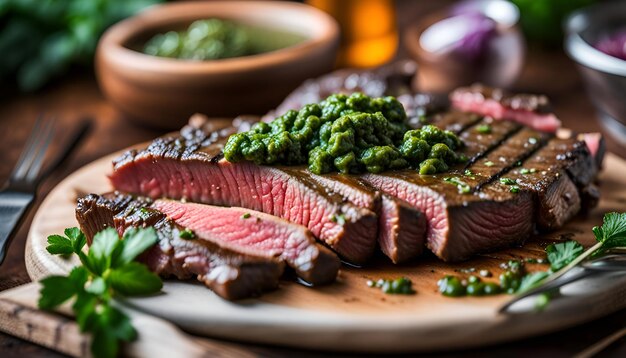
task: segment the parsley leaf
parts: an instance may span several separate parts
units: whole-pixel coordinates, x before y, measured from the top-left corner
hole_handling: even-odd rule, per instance
[[[87,257],[90,265],[90,271],[97,275],[101,275],[110,267],[114,252],[121,244],[117,231],[112,228],[108,228],[102,231],[101,231],[95,235]]]
[[[50,235],[47,239],[48,247],[47,245],[46,250],[51,254],[55,254],[68,255],[74,253],[74,250],[71,243],[70,239],[60,235]]]
[[[112,264],[112,267],[117,267],[128,263],[135,259],[140,254],[152,246],[157,242],[157,237],[155,229],[151,227],[150,228],[139,230],[135,228],[129,228],[124,234],[123,238],[124,244],[120,254]]]
[[[162,282],[158,276],[148,270],[146,266],[135,262],[132,262],[120,268],[112,270],[109,275],[110,284],[115,291],[127,296],[152,294],[160,291],[162,287]]]
[[[129,296],[157,293],[162,287],[162,280],[144,265],[132,260],[155,244],[157,240],[156,231],[152,228],[127,230],[121,241],[116,230],[109,228],[97,233],[90,248],[86,254],[82,250],[87,241],[85,235],[77,228],[67,228],[64,235],[49,235],[47,249],[50,253],[67,255],[73,253],[79,256],[82,266],[75,267],[68,276],[51,276],[42,280],[38,306],[43,309],[53,309],[74,297],[72,308],[81,331],[92,333],[91,353],[97,358],[118,356],[121,341],[132,341],[138,336],[130,320],[123,312],[112,305],[112,299],[119,294]]]
[[[49,276],[41,281],[42,287],[40,291],[41,295],[38,302],[39,307],[43,309],[50,309],[60,305],[76,294],[76,291],[72,282],[69,277],[61,276]]]
[[[575,241],[568,241],[564,242],[548,245],[545,250],[547,254],[547,258],[551,265],[551,270],[555,272],[561,269],[566,266],[579,256],[584,250],[582,245]]]
[[[76,227],[66,228],[64,231],[65,235],[70,239],[73,249],[74,253],[80,252],[87,242],[86,238],[84,234],[80,229]]]
[[[592,229],[598,242],[602,242],[602,251],[618,247],[626,247],[626,213],[621,213],[611,212],[613,213],[608,213],[604,216],[603,225],[600,227],[595,227]]]
[[[68,255],[80,252],[86,243],[86,237],[78,228],[75,227],[71,228],[66,228],[64,231],[65,236],[57,235],[50,235],[47,239],[48,245],[46,249],[49,253],[54,254]]]
[[[516,293],[522,293],[538,286],[545,278],[549,276],[549,272],[540,271],[525,275],[522,279],[519,287]]]
[[[87,271],[81,267],[77,267],[72,270],[68,276],[50,276],[42,280],[41,283],[42,287],[40,291],[41,295],[38,302],[39,307],[45,309],[50,309],[60,305],[69,299],[79,291],[84,285],[87,280]]]

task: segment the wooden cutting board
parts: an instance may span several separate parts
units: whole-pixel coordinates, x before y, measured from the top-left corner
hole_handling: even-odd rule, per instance
[[[244,300],[236,303],[226,302],[198,283],[192,282],[166,281],[162,295],[122,302],[126,306],[164,318],[193,333],[230,339],[311,348],[374,352],[445,349],[477,346],[539,334],[577,324],[615,311],[626,306],[626,277],[598,277],[566,286],[562,291],[563,297],[555,301],[541,314],[535,313],[529,300],[514,306],[514,314],[501,315],[497,313],[498,308],[512,297],[506,295],[478,298],[446,298],[437,293],[436,281],[447,274],[466,276],[465,270],[473,268],[491,270],[495,282],[501,270],[498,265],[511,259],[543,257],[543,248],[551,241],[574,238],[587,245],[593,242],[591,227],[601,224],[603,214],[608,211],[626,211],[626,162],[610,154],[606,158],[605,169],[600,176],[603,195],[599,206],[586,217],[578,217],[560,231],[530,240],[525,246],[481,256],[463,263],[445,264],[429,254],[407,265],[394,265],[381,255],[366,267],[358,268],[344,266],[336,283],[321,288],[308,288],[288,280],[283,281],[279,289],[258,299]],[[74,216],[75,198],[86,193],[101,193],[111,190],[106,176],[111,170],[111,162],[115,155],[111,155],[86,166],[68,177],[53,190],[40,207],[33,222],[26,247],[26,266],[32,279],[37,280],[48,275],[68,272],[76,262],[49,255],[45,250],[47,235],[61,233],[64,228],[77,225]],[[417,294],[409,296],[383,294],[380,290],[366,286],[367,279],[394,278],[405,276],[413,280]],[[544,265],[528,264],[528,270],[546,270]]]
[[[90,357],[90,336],[80,332],[77,324],[73,320],[69,304],[64,305],[57,312],[45,312],[37,309],[37,303],[40,287],[39,283],[31,283],[0,292],[0,331],[4,332],[73,357]],[[138,333],[138,338],[135,342],[122,346],[123,355],[129,357],[171,357],[175,356],[188,357],[231,357],[246,358],[257,357],[257,355],[238,348],[232,344],[194,337],[185,333],[169,322],[127,307],[123,307],[124,311],[132,318],[134,326]]]

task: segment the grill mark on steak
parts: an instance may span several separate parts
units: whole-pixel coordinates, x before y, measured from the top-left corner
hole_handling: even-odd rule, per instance
[[[378,215],[378,243],[383,253],[395,263],[405,262],[412,258],[419,256],[423,252],[426,230],[426,223],[424,215],[420,212],[401,200],[381,193],[354,175],[336,174],[330,174],[318,175],[311,173],[307,170],[302,169],[312,180],[316,181],[330,190],[342,196],[346,200],[358,206],[370,209]]]
[[[476,114],[452,110],[449,111],[435,114],[427,119],[429,123],[435,125],[441,129],[448,130],[458,134],[480,121],[482,117]]]
[[[100,195],[91,194],[79,200],[75,216],[90,242],[95,234],[105,228],[110,227],[116,228],[120,236],[128,227],[154,227],[158,237],[158,243],[139,256],[138,260],[144,263],[154,272],[164,277],[174,276],[180,279],[188,279],[194,276],[221,297],[232,300],[259,295],[263,292],[276,288],[284,267],[282,263],[275,259],[248,254],[221,247],[212,242],[200,239],[188,240],[180,239],[180,233],[184,228],[172,221],[159,211],[149,208],[151,200],[142,198],[134,198],[129,195],[114,193]]]
[[[466,168],[470,166],[477,160],[494,148],[496,148],[508,138],[522,129],[522,126],[512,122],[506,121],[495,121],[487,116],[475,125],[469,127],[464,131],[460,133],[460,137],[465,144],[461,153],[468,157],[468,161],[465,165]],[[481,133],[479,128],[486,125],[490,127],[490,133]]]
[[[295,270],[299,277],[313,285],[327,284],[334,281],[338,273],[340,262],[337,256],[327,248],[317,243],[311,232],[303,226],[295,224],[268,214],[253,211],[243,208],[232,207],[226,208],[193,203],[185,203],[169,200],[159,200],[154,201],[152,207],[166,215],[179,225],[194,231],[197,235],[205,240],[212,241],[222,247],[226,247],[240,251],[252,250],[255,255],[270,257],[279,257]]]
[[[223,159],[216,160],[221,154],[226,137],[207,135],[201,127],[187,126],[180,136],[170,135],[157,139],[143,151],[130,151],[114,162],[114,172],[109,176],[113,187],[118,190],[154,198],[165,197],[215,205],[243,207],[277,216],[295,223],[307,226],[315,236],[327,244],[348,262],[362,264],[372,255],[376,246],[377,218],[373,212],[345,202],[342,197],[329,191],[306,176],[289,174],[290,168],[259,166],[249,162],[231,163]]]

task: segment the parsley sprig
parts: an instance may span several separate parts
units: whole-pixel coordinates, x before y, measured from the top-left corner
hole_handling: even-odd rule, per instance
[[[568,241],[549,245],[546,249],[547,258],[550,264],[550,269],[546,272],[537,272],[529,274],[524,277],[518,293],[522,293],[538,286],[557,279],[590,257],[597,257],[612,249],[626,247],[626,213],[619,213],[614,212],[605,214],[602,226],[597,226],[592,229],[597,243],[585,251],[581,244],[575,241]],[[549,302],[549,295],[543,294],[538,302],[537,307],[542,309]]]
[[[154,228],[140,229],[130,228],[124,234],[121,241],[115,229],[109,228],[96,234],[92,244],[87,253],[82,251],[87,241],[85,235],[77,228],[69,228],[64,231],[65,236],[59,235],[52,235],[48,237],[47,251],[52,254],[63,255],[78,255],[81,265],[76,267],[66,276],[50,276],[40,281],[42,285],[38,304],[40,308],[50,310],[73,298],[74,302],[72,308],[81,331],[92,333],[91,353],[96,357],[114,357],[118,354],[120,341],[132,341],[137,338],[137,333],[126,315],[112,304],[113,298],[118,295],[127,296],[147,295],[159,292],[162,287],[162,280],[144,265],[133,261],[140,254],[156,243],[157,237]]]
[[[559,277],[563,276],[567,272],[588,258],[593,256],[596,257],[601,255],[612,249],[626,247],[626,213],[619,213],[614,212],[605,214],[602,226],[597,226],[592,229],[597,243],[582,253],[582,249],[572,250],[563,250],[562,256],[569,262],[559,269],[544,282],[552,281]]]

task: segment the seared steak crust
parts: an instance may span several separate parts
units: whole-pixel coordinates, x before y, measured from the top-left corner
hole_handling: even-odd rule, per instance
[[[76,211],[76,217],[82,229],[90,241],[97,232],[107,227],[115,227],[121,235],[128,227],[154,227],[158,236],[158,243],[138,258],[154,272],[164,277],[174,276],[180,279],[188,279],[194,276],[223,298],[232,300],[259,295],[263,292],[276,288],[284,267],[282,263],[276,259],[245,254],[221,247],[213,242],[198,239],[192,240],[181,239],[180,233],[184,228],[176,224],[162,213],[149,207],[150,200],[135,198],[124,194],[111,193],[100,196],[92,194],[80,199]]]

